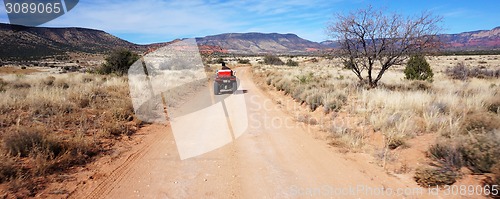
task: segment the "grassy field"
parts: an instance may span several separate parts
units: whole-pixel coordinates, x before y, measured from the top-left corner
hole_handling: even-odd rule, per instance
[[[304,110],[295,113],[297,121],[313,126],[325,135],[324,139],[340,151],[348,153],[359,152],[373,154],[379,164],[392,172],[404,172],[412,175],[420,185],[451,184],[467,173],[483,174],[486,183],[498,185],[500,178],[500,160],[498,156],[500,149],[500,80],[497,74],[500,69],[499,56],[487,56],[445,56],[428,58],[435,74],[432,82],[404,80],[403,66],[397,66],[388,71],[377,88],[370,89],[362,85],[351,71],[343,69],[339,60],[320,57],[281,57],[285,65],[277,66],[264,64],[265,58],[261,57],[236,58],[224,60],[234,67],[251,64],[257,81],[265,87],[277,90],[277,94],[291,101],[295,104],[281,104],[285,106],[296,106]],[[52,180],[51,176],[67,172],[73,168],[83,165],[111,152],[114,144],[134,133],[142,123],[134,115],[126,77],[78,73],[52,74],[38,70],[11,68],[1,68],[0,73],[0,183],[8,191],[22,197],[33,196]],[[423,156],[426,161],[416,160],[408,164],[405,156]],[[211,68],[207,68],[207,76],[211,76],[219,64],[213,64]],[[186,93],[174,97],[181,102]],[[183,90],[188,93],[196,87]],[[424,146],[423,153],[417,150]]]
[[[314,125],[327,134],[327,140],[333,145],[351,152],[365,152],[374,154],[380,161],[381,166],[389,168],[403,158],[394,155],[403,150],[412,151],[412,143],[423,141],[427,143],[424,155],[426,160],[422,166],[411,166],[405,170],[414,174],[414,179],[422,186],[441,184],[452,184],[464,174],[463,169],[467,168],[470,173],[485,174],[485,183],[497,184],[500,179],[500,159],[498,155],[500,149],[500,63],[497,56],[444,56],[427,58],[434,71],[433,81],[417,81],[405,80],[403,72],[405,66],[395,66],[385,74],[380,85],[374,89],[370,89],[360,83],[354,74],[349,69],[343,69],[341,62],[335,59],[298,57],[291,58],[301,64],[297,66],[255,64],[254,70],[257,80],[291,98],[300,105],[307,108],[311,113],[307,117],[299,116],[297,120]],[[315,116],[312,124],[309,116]]]
[[[8,182],[8,190],[13,193],[18,193],[22,196],[33,196],[45,182],[50,181],[46,176],[63,172],[76,166],[85,164],[100,155],[106,154],[117,140],[123,136],[131,135],[136,131],[140,122],[134,119],[133,109],[129,95],[127,79],[123,77],[105,76],[78,73],[49,75],[45,73],[38,73],[28,74],[16,72],[9,74],[3,74],[0,78],[0,136],[0,183]]]
[[[130,93],[128,80],[127,76],[105,75],[77,72],[58,74],[62,71],[42,67],[22,69],[21,67],[11,66],[9,67],[0,67],[0,134],[0,197],[6,196],[3,192],[7,192],[7,196],[22,197],[34,196],[52,182],[57,181],[60,177],[85,167],[86,164],[96,160],[100,157],[115,154],[117,149],[116,144],[125,140],[132,140],[130,136],[136,132],[144,122],[138,119],[135,115]],[[173,108],[183,103],[194,91],[206,85],[208,80],[193,82],[170,91],[166,106]],[[215,69],[221,67],[217,64],[207,68],[207,77],[211,77]]]

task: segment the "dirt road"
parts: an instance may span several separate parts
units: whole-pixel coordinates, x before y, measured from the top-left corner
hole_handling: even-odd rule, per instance
[[[248,121],[248,129],[239,137],[232,135],[233,141],[228,144],[207,153],[182,160],[178,152],[171,126],[158,124],[148,126],[141,129],[139,135],[145,134],[141,143],[134,147],[123,157],[115,160],[113,166],[103,166],[102,170],[103,176],[78,188],[70,197],[75,198],[296,198],[313,197],[336,198],[388,198],[392,196],[396,198],[423,198],[406,190],[406,195],[395,195],[399,188],[416,188],[414,184],[408,185],[408,180],[402,180],[389,175],[376,165],[350,158],[331,149],[324,141],[315,139],[308,133],[306,128],[295,122],[293,117],[282,112],[277,104],[256,87],[252,81],[250,68],[240,68],[236,71],[240,79],[240,91],[247,90],[239,94],[244,96]],[[188,107],[203,106],[199,100],[194,100],[182,105]],[[224,99],[225,95],[213,97],[206,90],[198,96],[210,96],[215,101]],[[208,136],[217,129],[205,129]],[[221,118],[221,125],[227,125],[227,119]]]

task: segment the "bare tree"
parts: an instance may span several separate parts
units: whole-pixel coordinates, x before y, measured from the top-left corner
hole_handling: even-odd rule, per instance
[[[405,17],[400,14],[386,14],[382,11],[369,6],[368,8],[359,10],[348,14],[336,14],[336,20],[331,22],[327,29],[327,33],[332,37],[337,40],[340,46],[339,52],[344,64],[356,74],[360,81],[364,81],[363,72],[367,70],[367,81],[372,88],[376,86],[383,75],[391,66],[403,64],[409,55],[421,53],[423,51],[434,49],[438,46],[437,35],[441,29],[439,25],[441,18],[426,12],[414,17]],[[378,75],[373,74],[378,70]]]

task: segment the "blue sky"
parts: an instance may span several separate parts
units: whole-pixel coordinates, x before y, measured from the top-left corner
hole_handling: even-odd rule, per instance
[[[149,43],[169,41],[178,38],[190,38],[232,32],[294,33],[303,38],[318,42],[329,39],[324,30],[328,21],[332,20],[333,13],[340,12],[347,12],[371,5],[393,12],[397,12],[406,15],[414,15],[426,10],[443,17],[443,23],[444,33],[456,33],[475,30],[490,29],[500,26],[500,0],[479,0],[475,1],[467,0],[449,0],[445,1],[431,0],[408,1],[404,0],[381,0],[377,1],[361,0],[241,0],[230,1],[226,0],[188,0],[182,1],[166,0],[81,0],[79,4],[68,13],[41,26],[50,27],[83,27],[103,30],[131,42],[144,44]],[[0,22],[9,23],[4,6],[0,6]]]

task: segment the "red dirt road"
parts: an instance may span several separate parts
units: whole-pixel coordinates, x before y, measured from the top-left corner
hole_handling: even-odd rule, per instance
[[[248,125],[246,132],[231,143],[202,155],[182,160],[178,153],[173,133],[169,125],[154,124],[143,128],[137,133],[144,136],[141,143],[132,147],[130,151],[115,160],[109,165],[102,165],[99,169],[102,176],[80,186],[71,194],[70,198],[306,198],[310,197],[331,198],[438,198],[427,194],[427,189],[422,189],[424,195],[397,188],[419,189],[415,183],[408,179],[400,179],[389,175],[381,168],[364,160],[357,160],[332,150],[324,141],[315,139],[309,134],[306,128],[296,122],[293,117],[285,113],[252,82],[250,68],[238,68],[237,73],[240,79],[241,89],[249,91],[244,94],[246,102]],[[184,106],[203,106],[194,101],[186,102]],[[195,95],[211,95],[204,92]],[[212,130],[207,129],[205,133],[210,134]]]

